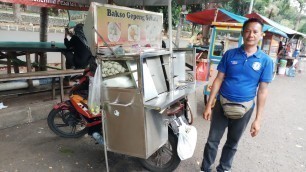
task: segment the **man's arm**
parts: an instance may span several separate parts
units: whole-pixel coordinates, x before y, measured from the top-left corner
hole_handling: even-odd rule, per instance
[[[265,104],[268,93],[268,83],[264,82],[261,82],[259,85],[257,96],[257,102],[256,117],[251,126],[250,132],[252,137],[255,137],[259,132],[260,128],[260,124],[262,116],[263,111]]]
[[[223,81],[225,74],[219,71],[216,78],[215,79],[213,83],[209,98],[208,102],[205,108],[205,110],[203,114],[203,118],[206,120],[210,120],[211,118],[211,107],[215,98],[217,94],[218,93]]]

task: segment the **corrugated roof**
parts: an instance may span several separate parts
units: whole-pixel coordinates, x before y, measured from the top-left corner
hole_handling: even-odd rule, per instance
[[[257,18],[261,19],[266,23],[272,26],[277,29],[282,31],[290,35],[291,35],[295,34],[300,35],[304,37],[306,37],[306,35],[304,34],[289,28],[278,23],[260,14],[256,13],[253,13],[245,15],[246,17],[251,18]]]
[[[224,9],[214,8],[210,9],[207,9],[199,12],[191,13],[186,16],[186,20],[190,21],[194,23],[205,25],[211,25],[211,24],[214,20],[215,13],[218,12],[216,19],[216,22],[235,22],[244,23],[248,18],[230,12]],[[264,31],[266,31],[274,33],[282,36],[286,38],[288,38],[287,34],[280,30],[269,25],[265,24],[263,30]]]

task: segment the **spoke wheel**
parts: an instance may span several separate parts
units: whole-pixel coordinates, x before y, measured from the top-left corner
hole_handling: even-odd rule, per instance
[[[87,129],[84,123],[81,119],[81,118],[76,115],[78,114],[72,113],[72,112],[68,110],[58,109],[52,109],[47,118],[49,128],[56,134],[62,137],[69,138],[76,138],[81,137],[87,133]]]

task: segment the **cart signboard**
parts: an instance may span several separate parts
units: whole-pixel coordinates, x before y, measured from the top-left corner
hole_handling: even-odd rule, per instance
[[[161,35],[162,31],[163,15],[160,13],[149,12],[147,11],[115,6],[107,5],[98,5],[96,10],[97,14],[97,30],[99,34],[103,37],[104,41],[98,37],[97,41],[98,47],[105,46],[105,42],[106,43],[110,45],[122,45],[125,47],[139,46],[144,47],[144,46],[151,47],[160,48],[161,46],[162,39]]]

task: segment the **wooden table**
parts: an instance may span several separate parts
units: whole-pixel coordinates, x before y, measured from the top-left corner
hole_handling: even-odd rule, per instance
[[[54,46],[51,45],[51,42],[0,42],[0,59],[7,59],[7,74],[11,74],[12,73],[11,68],[12,64],[12,60],[15,59],[17,60],[17,57],[25,55],[26,59],[26,63],[27,71],[28,73],[32,72],[32,67],[31,63],[30,54],[35,54],[35,61],[37,64],[38,62],[43,59],[41,58],[44,53],[49,52],[60,52],[61,54],[61,69],[65,69],[65,64],[63,52],[67,51],[66,47],[65,47],[64,43],[54,43]],[[19,73],[19,67],[16,65],[14,65],[14,71],[15,73]],[[31,80],[28,81],[30,86],[31,88],[33,85],[31,81]],[[36,68],[36,71],[40,70]]]
[[[7,81],[23,79],[27,79],[30,88],[33,87],[32,79],[47,78],[54,78],[59,77],[60,79],[61,99],[63,95],[63,77],[75,74],[81,74],[83,70],[65,70],[65,59],[63,53],[68,51],[64,44],[65,43],[54,43],[54,45],[51,45],[51,42],[0,42],[0,59],[7,59],[7,74],[0,75],[0,81]],[[35,72],[32,72],[32,63],[30,57],[31,54],[35,54],[35,62],[39,63],[40,60],[42,60],[42,55],[47,52],[57,52],[61,53],[61,70],[55,71],[40,71],[37,68]],[[17,59],[18,56],[22,56],[25,55],[26,61],[27,73],[19,73],[19,67],[16,65],[14,65],[14,69],[15,73],[13,75],[11,69],[13,59]]]
[[[61,68],[65,70],[64,57],[63,52],[67,51],[66,47],[65,47],[64,43],[57,43],[56,42],[54,46],[51,46],[51,42],[0,42],[0,59],[7,59],[7,73],[10,74],[11,72],[11,59],[15,59],[19,56],[25,55],[26,56],[26,60],[27,72],[31,72],[31,65],[30,54],[35,54],[35,62],[37,62],[38,64],[39,58],[39,54],[41,57],[43,53],[50,52],[60,52],[61,54]],[[15,66],[15,73],[18,73],[18,69],[17,71]]]

